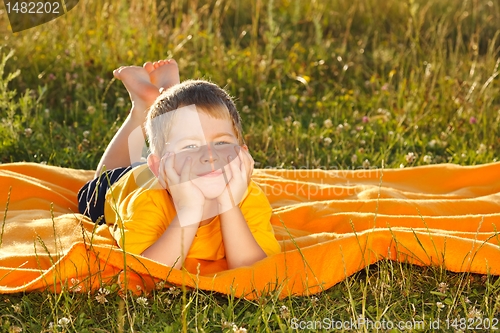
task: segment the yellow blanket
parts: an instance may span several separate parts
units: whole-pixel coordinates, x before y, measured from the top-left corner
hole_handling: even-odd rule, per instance
[[[0,293],[9,293],[47,289],[83,291],[96,289],[103,283],[118,283],[133,290],[151,290],[160,281],[215,291],[252,299],[266,292],[275,291],[283,297],[290,295],[306,295],[323,291],[368,265],[383,259],[397,260],[420,265],[440,265],[451,271],[500,275],[500,236],[497,231],[500,226],[500,163],[466,167],[448,164],[389,170],[343,170],[333,171],[309,170],[255,170],[253,178],[265,191],[274,209],[272,221],[283,251],[252,266],[210,274],[203,272],[211,263],[201,262],[198,269],[190,272],[173,269],[144,258],[124,253],[116,246],[106,226],[97,226],[78,213],[76,194],[80,187],[93,176],[93,171],[77,170],[26,163],[0,164]]]

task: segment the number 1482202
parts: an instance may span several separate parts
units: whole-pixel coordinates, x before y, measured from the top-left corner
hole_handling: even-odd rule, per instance
[[[10,3],[12,2],[6,2],[5,5],[8,13],[34,14],[59,14],[60,4],[59,2],[16,2]]]

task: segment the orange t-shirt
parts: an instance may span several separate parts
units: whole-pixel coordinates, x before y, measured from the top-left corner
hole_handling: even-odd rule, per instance
[[[159,184],[147,165],[140,165],[125,175],[107,191],[104,211],[106,223],[110,226],[112,234],[120,247],[129,253],[140,254],[157,241],[167,228],[176,215],[174,204],[169,194]],[[272,210],[269,202],[265,194],[255,182],[251,181],[246,195],[239,205],[243,215],[256,241],[265,253],[269,256],[280,252],[280,246],[274,235],[270,220]],[[227,268],[219,215],[207,224],[199,227],[190,249],[186,257],[185,266],[188,270],[195,269],[198,262],[213,261],[219,262],[208,271],[218,271]]]

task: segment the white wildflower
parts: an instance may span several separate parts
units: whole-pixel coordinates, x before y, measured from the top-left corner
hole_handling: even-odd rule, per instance
[[[282,307],[281,305],[280,312],[280,317],[283,319],[288,319],[290,316],[290,311],[287,306],[283,305]]]
[[[11,306],[13,309],[15,313],[20,314],[21,314],[22,310],[20,305],[18,304],[14,305],[11,305]]]
[[[444,282],[440,282],[442,283],[439,283],[438,287],[438,291],[442,293],[446,293],[447,292],[449,288],[448,289],[448,284]]]
[[[70,322],[70,319],[66,318],[67,317],[63,317],[58,320],[58,324],[62,327],[67,327]]]
[[[486,150],[487,146],[482,143],[481,143],[478,149],[477,151],[476,149],[476,154],[481,154],[485,153],[487,149]]]
[[[411,152],[409,152],[405,157],[405,158],[408,164],[409,163],[413,163],[415,161],[416,157],[415,153]]]
[[[80,281],[77,279],[75,278],[73,278],[70,280],[72,285],[70,288],[71,291],[74,292],[78,292],[82,290],[82,286],[80,285]]]
[[[238,333],[247,333],[247,330],[246,329],[242,327],[238,327],[235,325],[233,325],[233,332]]]
[[[98,292],[98,295],[95,297],[98,303],[103,304],[107,302],[106,296],[109,295],[110,291],[104,288],[100,288]]]
[[[119,97],[118,99],[117,97],[116,105],[119,107],[124,107],[125,103],[125,101],[123,97]]]
[[[155,284],[157,290],[161,290],[164,289],[165,285],[165,281],[160,281]]]
[[[143,297],[138,297],[136,301],[137,301],[138,304],[144,307],[147,305],[148,305],[148,301],[147,298]]]
[[[237,327],[233,322],[224,321],[221,323],[222,329],[226,329],[231,328],[232,330],[235,326]]]
[[[471,308],[467,314],[467,318],[471,319],[476,318],[481,319],[482,317],[482,312],[474,307],[472,309]]]

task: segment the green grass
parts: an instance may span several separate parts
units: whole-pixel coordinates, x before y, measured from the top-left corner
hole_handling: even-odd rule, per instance
[[[182,79],[205,77],[228,89],[236,99],[244,124],[245,138],[258,167],[359,168],[369,166],[401,167],[450,162],[468,166],[496,161],[500,152],[500,4],[496,1],[420,0],[244,1],[96,1],[83,1],[67,15],[37,28],[14,34],[8,31],[5,11],[0,16],[0,34],[3,44],[0,55],[0,162],[30,161],[75,168],[94,169],[106,146],[128,113],[128,97],[122,84],[112,79],[112,70],[121,65],[133,64],[173,56],[179,63]],[[254,303],[199,291],[188,292],[185,299],[163,290],[147,296],[147,305],[141,306],[133,296],[122,297],[112,291],[100,305],[94,295],[41,293],[0,296],[1,330],[22,326],[28,331],[181,331],[233,331],[229,322],[252,331],[293,331],[291,319],[320,320],[326,317],[345,320],[361,315],[372,320],[442,320],[458,318],[472,317],[476,308],[483,318],[500,318],[500,281],[497,277],[456,274],[437,268],[422,268],[384,261],[315,297],[295,297],[278,301],[273,294]],[[180,320],[184,304],[188,320]],[[438,284],[448,283],[447,289]]]

